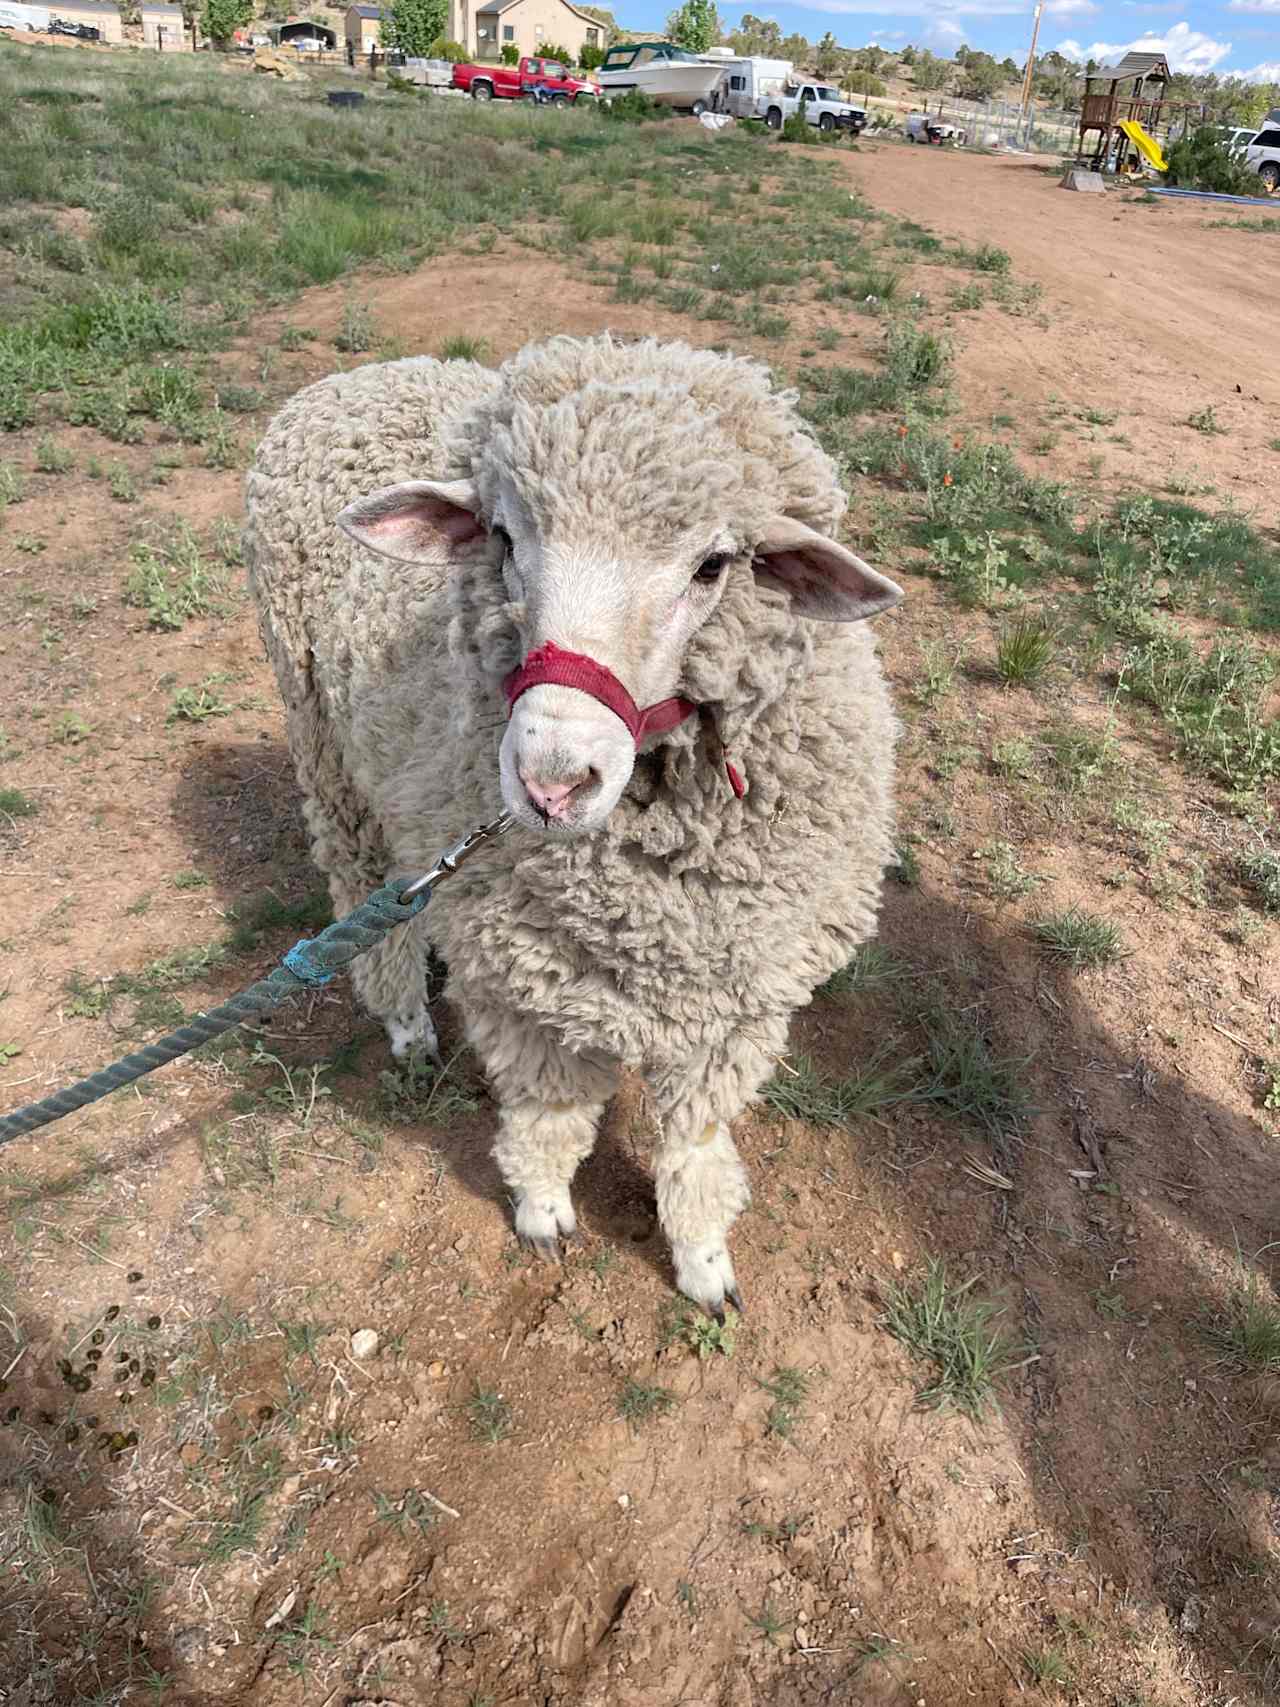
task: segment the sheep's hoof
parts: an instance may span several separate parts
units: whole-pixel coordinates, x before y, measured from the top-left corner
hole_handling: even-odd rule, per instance
[[[577,1235],[576,1217],[567,1190],[562,1195],[522,1194],[515,1205],[515,1229],[522,1246],[534,1251],[542,1260],[557,1263],[561,1261],[561,1241],[572,1241]]]
[[[678,1289],[719,1322],[724,1323],[726,1301],[739,1312],[743,1314],[743,1303],[727,1247],[721,1239],[699,1243],[673,1242],[672,1251]]]
[[[403,1060],[415,1053],[423,1055],[439,1069],[443,1065],[436,1031],[428,1009],[424,1005],[416,1010],[402,1012],[387,1018],[384,1023],[393,1057],[397,1060]]]
[[[560,1245],[557,1238],[534,1237],[521,1235],[519,1241],[522,1247],[533,1251],[540,1260],[559,1265],[562,1259]]]

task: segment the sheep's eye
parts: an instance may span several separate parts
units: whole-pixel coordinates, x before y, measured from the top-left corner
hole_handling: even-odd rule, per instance
[[[490,531],[493,538],[499,542],[505,555],[509,557],[513,550],[511,538],[505,529],[499,526],[495,526]]]
[[[712,583],[719,579],[733,558],[729,552],[713,553],[704,559],[695,572],[693,580],[703,583]]]

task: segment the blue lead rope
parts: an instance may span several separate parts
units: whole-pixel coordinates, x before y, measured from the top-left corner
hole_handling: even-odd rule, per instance
[[[316,939],[301,939],[267,977],[151,1044],[50,1097],[28,1105],[0,1119],[0,1146],[108,1095],[242,1023],[264,1016],[304,991],[323,986],[395,928],[409,921],[425,908],[432,890],[419,881],[404,880],[382,887],[346,917],[328,926]],[[410,887],[415,891],[406,902],[401,895]]]

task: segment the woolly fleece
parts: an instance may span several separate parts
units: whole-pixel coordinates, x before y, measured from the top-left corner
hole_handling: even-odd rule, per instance
[[[449,988],[503,1108],[498,1155],[508,1182],[544,1193],[566,1216],[568,1175],[591,1141],[582,1124],[542,1169],[529,1152],[552,1104],[599,1114],[622,1063],[646,1073],[672,1154],[659,1158],[659,1182],[706,1135],[733,1120],[772,1072],[793,1011],[874,932],[883,868],[891,856],[894,720],[868,625],[819,623],[793,616],[788,595],[755,579],[750,554],[778,514],[834,536],[846,504],[832,465],[762,366],[678,344],[621,344],[607,337],[530,346],[498,370],[420,358],[363,367],[307,387],[270,423],[247,481],[250,583],[282,694],[315,855],[341,911],[387,876],[426,869],[440,848],[499,810],[497,754],[505,720],[500,682],[522,657],[518,608],[508,604],[497,543],[485,536],[454,549],[450,563],[424,567],[391,563],[351,543],[334,520],[354,499],[399,481],[472,479],[488,516],[502,475],[515,480],[546,541],[668,542],[716,534],[738,552],[719,606],[688,647],[678,690],[703,710],[639,754],[631,781],[603,829],[578,841],[549,841],[519,830],[473,860],[382,953],[356,963],[359,994],[383,1020],[421,1007],[428,938],[449,964]],[[708,1206],[686,1165],[685,1244],[705,1242],[707,1220],[728,1222],[747,1195],[727,1132],[708,1146],[731,1157]],[[738,801],[725,780],[721,747],[729,749],[749,788]],[[680,1259],[678,1188],[662,1216]],[[525,1145],[527,1178],[502,1152]]]

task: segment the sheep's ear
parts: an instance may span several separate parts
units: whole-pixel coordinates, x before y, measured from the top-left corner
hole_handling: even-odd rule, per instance
[[[471,482],[463,480],[449,483],[410,481],[382,489],[349,505],[337,517],[338,525],[359,544],[384,557],[403,563],[447,563],[457,549],[487,531],[477,514],[478,499]]]
[[[813,619],[841,622],[859,621],[890,608],[904,597],[902,589],[841,545],[791,518],[779,517],[772,522],[768,536],[755,548],[754,569],[762,581],[780,587],[789,594],[796,614]]]

